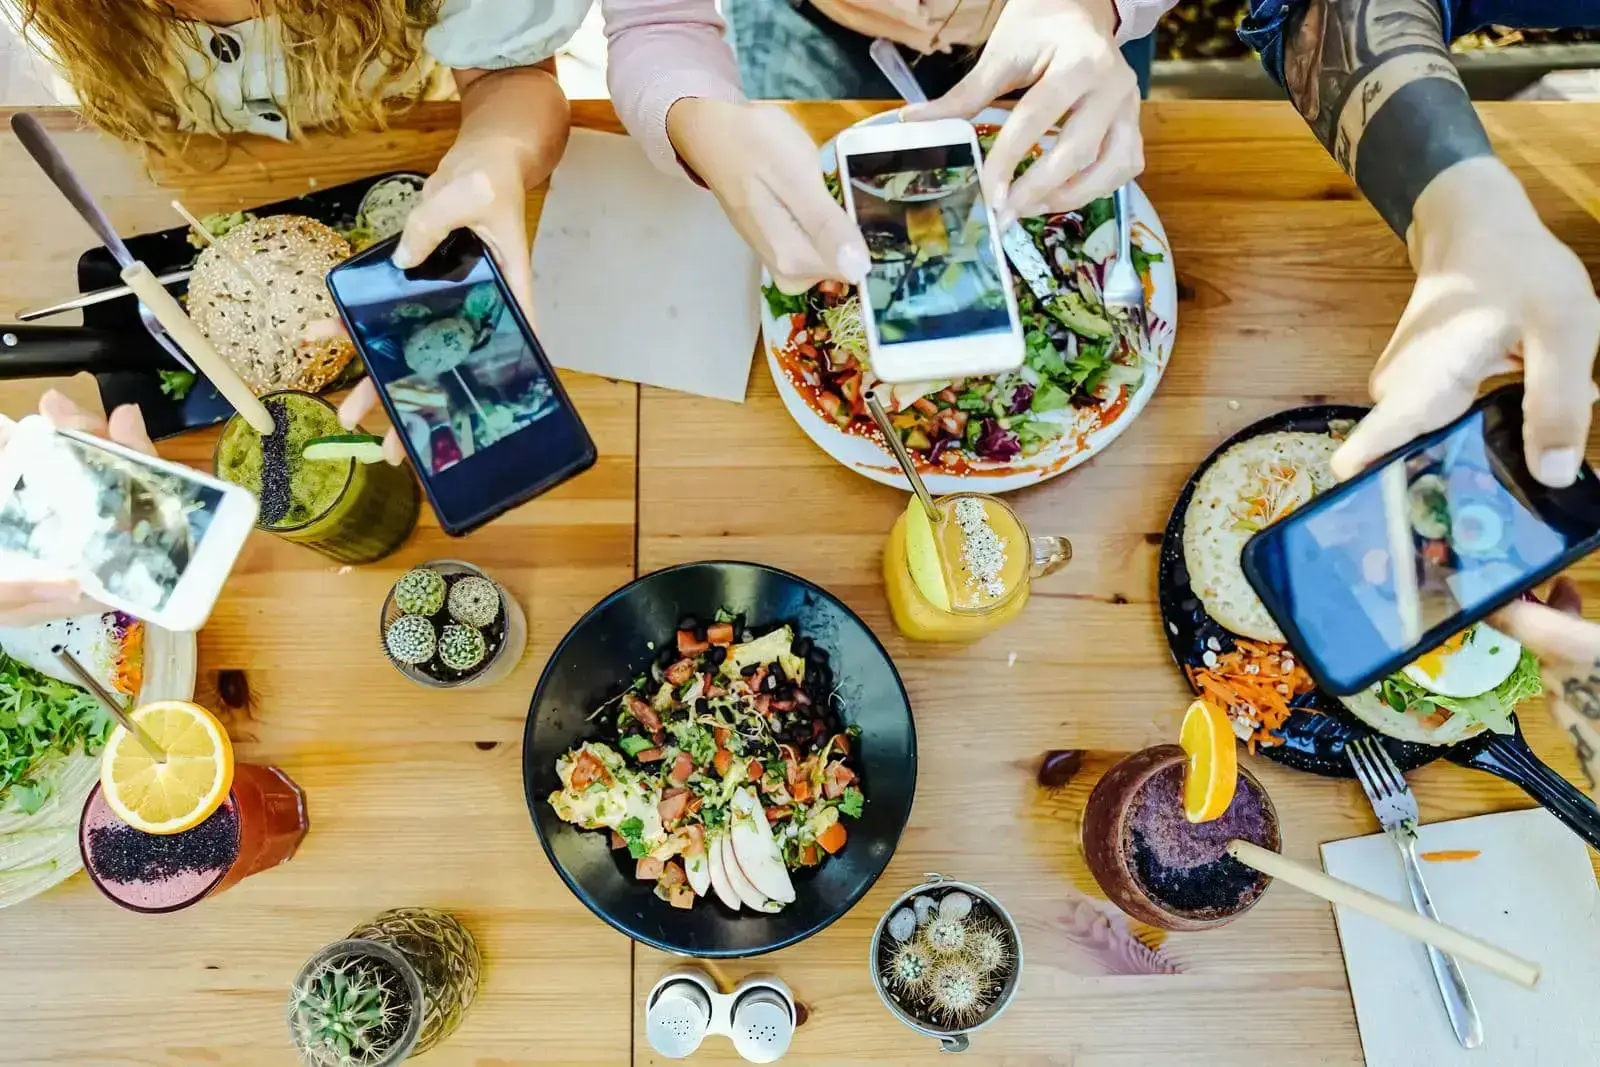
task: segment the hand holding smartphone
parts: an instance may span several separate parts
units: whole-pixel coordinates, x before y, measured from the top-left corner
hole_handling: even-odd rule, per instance
[[[865,125],[846,129],[836,139],[839,173],[846,208],[861,229],[869,250],[870,268],[862,293],[862,321],[873,374],[888,383],[950,379],[1001,373],[1022,366],[1025,350],[1018,310],[995,219],[979,179],[981,153],[974,127],[963,119]]]
[[[446,534],[459,537],[594,464],[594,445],[491,256],[473,233],[458,229],[418,267],[403,270],[391,262],[397,239],[381,242],[333,269],[327,276],[328,287]]]
[[[1484,397],[1462,418],[1391,453],[1354,478],[1329,491],[1254,536],[1245,547],[1242,561],[1245,575],[1321,687],[1339,695],[1352,694],[1397,671],[1489,615],[1494,610],[1600,547],[1600,482],[1586,463],[1571,486],[1556,489],[1535,480],[1524,461],[1522,386],[1510,386]]]
[[[106,605],[173,631],[196,630],[204,623],[244,541],[255,523],[258,503],[250,492],[198,472],[77,431],[55,429],[41,416],[29,416],[17,426],[0,459],[0,576],[8,580],[74,578],[85,594]]]

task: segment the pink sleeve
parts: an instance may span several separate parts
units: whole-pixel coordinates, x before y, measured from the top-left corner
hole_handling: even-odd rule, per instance
[[[1115,40],[1120,45],[1144,37],[1154,32],[1159,21],[1164,14],[1176,5],[1177,0],[1114,0],[1120,21]]]
[[[667,113],[678,100],[694,97],[735,101],[744,100],[734,53],[723,35],[724,27],[713,0],[601,0],[608,43],[608,85],[619,116],[629,133],[640,140],[652,161],[665,172],[684,174],[667,135]]]

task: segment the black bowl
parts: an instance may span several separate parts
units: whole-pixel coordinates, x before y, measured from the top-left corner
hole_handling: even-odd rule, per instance
[[[675,566],[640,578],[606,597],[572,628],[552,655],[536,690],[525,729],[523,769],[527,803],[544,850],[568,887],[601,919],[636,940],[675,953],[704,957],[748,957],[792,945],[827,927],[861,900],[887,866],[910,814],[916,782],[915,730],[907,694],[889,655],[861,619],[829,593],[806,580],[771,567],[745,562],[702,562]],[[561,786],[554,766],[559,755],[601,732],[587,717],[649,666],[661,643],[673,640],[676,623],[687,614],[709,620],[719,607],[743,616],[758,633],[786,621],[830,655],[843,721],[861,728],[857,759],[866,800],[862,818],[848,821],[849,838],[845,848],[818,867],[794,873],[797,900],[779,914],[734,913],[711,897],[697,901],[692,910],[676,910],[654,896],[652,883],[637,881],[626,850],[611,851],[607,833],[582,830],[559,819],[546,799]]]

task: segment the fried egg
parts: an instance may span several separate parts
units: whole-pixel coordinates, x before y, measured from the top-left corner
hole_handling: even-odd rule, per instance
[[[1521,655],[1521,646],[1518,641],[1485,624],[1478,624],[1453,636],[1440,646],[1422,655],[1402,669],[1402,673],[1411,681],[1433,693],[1452,698],[1471,698],[1492,690],[1506,680],[1517,666]]]

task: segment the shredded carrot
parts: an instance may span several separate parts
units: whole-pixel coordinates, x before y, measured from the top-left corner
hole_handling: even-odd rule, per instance
[[[1283,645],[1241,639],[1232,650],[1216,654],[1216,665],[1202,668],[1187,667],[1186,672],[1192,685],[1201,693],[1226,709],[1233,721],[1245,724],[1250,728],[1249,748],[1253,753],[1257,744],[1269,747],[1282,744],[1284,739],[1276,733],[1289,718],[1293,699],[1314,688],[1314,681]]]
[[[1472,850],[1443,850],[1429,851],[1420,853],[1420,858],[1429,862],[1440,862],[1463,861],[1475,859],[1482,854],[1480,850],[1470,849]]]

